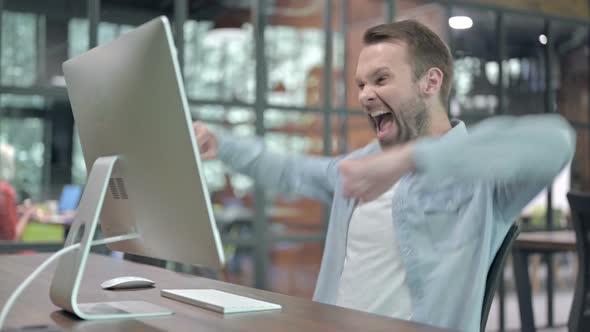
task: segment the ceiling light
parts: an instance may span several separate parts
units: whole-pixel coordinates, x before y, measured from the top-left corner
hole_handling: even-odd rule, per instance
[[[454,16],[450,18],[449,19],[449,26],[454,29],[467,29],[472,27],[473,23],[472,19],[470,17],[466,16]]]
[[[544,45],[546,45],[548,40],[546,35],[545,34],[541,34],[540,36],[539,34],[539,42]]]

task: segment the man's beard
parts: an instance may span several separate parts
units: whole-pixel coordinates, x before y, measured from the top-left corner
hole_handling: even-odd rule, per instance
[[[380,139],[379,142],[382,148],[385,148],[408,142],[417,138],[425,135],[430,121],[430,115],[424,100],[418,96],[417,96],[401,105],[395,110],[393,110],[385,103],[386,108],[393,114],[393,121],[397,123],[398,132],[397,137]]]

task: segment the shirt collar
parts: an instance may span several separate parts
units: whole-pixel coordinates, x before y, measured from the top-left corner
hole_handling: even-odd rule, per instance
[[[460,120],[454,119],[452,121],[451,119],[451,124],[452,128],[446,133],[443,136],[445,139],[455,137],[462,137],[467,135],[468,133],[464,122]]]

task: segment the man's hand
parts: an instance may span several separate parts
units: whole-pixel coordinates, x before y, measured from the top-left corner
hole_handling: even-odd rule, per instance
[[[413,147],[413,143],[408,143],[403,145],[390,148],[377,154],[357,159],[350,159],[344,160],[339,163],[339,169],[342,175],[344,183],[344,193],[346,197],[357,199],[361,202],[367,202],[375,199],[391,188],[403,175],[414,169],[414,165],[412,157]]]
[[[205,126],[196,120],[193,124],[196,139],[199,149],[199,151],[203,160],[208,160],[213,159],[217,157],[217,153],[218,141],[216,135]]]

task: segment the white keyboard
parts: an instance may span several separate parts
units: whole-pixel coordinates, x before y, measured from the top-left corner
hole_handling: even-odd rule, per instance
[[[274,310],[279,310],[282,308],[280,305],[250,298],[212,289],[168,289],[166,290],[161,290],[161,296],[169,298],[190,304],[208,309],[222,313],[237,313],[261,311]]]

